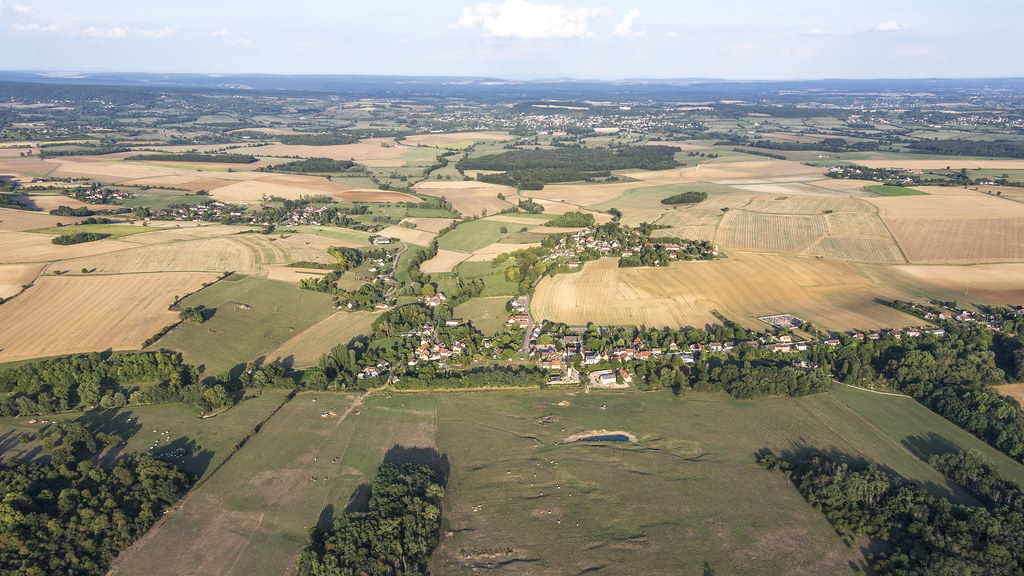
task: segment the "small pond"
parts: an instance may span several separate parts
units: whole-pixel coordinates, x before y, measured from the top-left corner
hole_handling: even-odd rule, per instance
[[[629,442],[630,438],[624,434],[605,434],[603,435],[596,435],[580,438],[575,442],[592,441]]]

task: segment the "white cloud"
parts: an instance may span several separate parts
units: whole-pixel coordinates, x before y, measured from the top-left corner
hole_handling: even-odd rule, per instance
[[[636,36],[644,36],[646,32],[640,31],[633,31],[632,26],[635,20],[640,16],[640,12],[638,8],[632,8],[627,13],[623,19],[615,26],[613,34],[615,36],[623,37]]]
[[[874,29],[874,31],[881,32],[889,32],[902,30],[908,27],[904,24],[893,20],[884,22],[877,25]]]
[[[230,33],[229,29],[225,27],[219,30],[212,32],[211,35],[217,37],[226,37],[230,35]]]
[[[86,36],[108,38],[116,38],[114,39],[125,38],[128,36],[128,29],[121,26],[115,26],[108,29],[106,28],[92,26],[85,29],[81,34]]]
[[[901,57],[910,58],[929,56],[936,54],[935,50],[930,47],[915,45],[904,45],[896,48],[895,54]]]
[[[32,12],[32,7],[25,5],[14,5],[13,8],[16,12],[23,14]]]
[[[536,4],[523,0],[505,0],[502,4],[482,3],[465,8],[457,24],[449,27],[453,29],[472,29],[478,26],[489,36],[527,39],[589,37],[594,35],[587,30],[589,21],[600,15],[608,14],[610,10],[602,8],[569,8],[559,5]]]
[[[677,39],[678,38],[682,38],[682,34],[680,34],[676,32],[669,32],[665,34],[667,38]]]
[[[35,23],[11,23],[11,29],[23,32],[41,32],[50,33],[61,32],[62,28],[56,24],[42,25]]]
[[[176,31],[176,27],[172,27],[168,26],[160,29],[145,29],[138,31],[143,37],[148,38],[162,39],[171,37]]]
[[[831,33],[821,28],[815,28],[806,32],[806,34],[813,35],[826,35]]]

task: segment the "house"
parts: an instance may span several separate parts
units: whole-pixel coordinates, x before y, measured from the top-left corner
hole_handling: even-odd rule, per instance
[[[837,339],[830,339],[824,341],[825,344],[832,347],[836,347],[840,345],[840,341]]]
[[[384,310],[389,308],[389,304],[382,302],[380,303],[379,303],[374,306],[375,310]]]
[[[624,369],[619,369],[618,374],[621,379],[624,383],[628,384],[632,383],[632,378]]]
[[[604,360],[600,352],[592,351],[588,351],[584,353],[583,364],[586,365],[594,365],[599,363]]]
[[[601,370],[590,373],[589,377],[591,386],[603,388],[624,388],[629,386],[625,383],[618,383],[617,372],[612,370]]]
[[[529,324],[529,316],[524,314],[514,314],[510,316],[506,322],[506,325],[517,325],[521,327],[527,327]]]
[[[448,327],[456,327],[462,324],[464,320],[457,318],[452,318],[445,321],[445,326]]]
[[[371,241],[372,244],[377,245],[388,245],[391,243],[391,239],[389,237],[379,236],[375,236]]]

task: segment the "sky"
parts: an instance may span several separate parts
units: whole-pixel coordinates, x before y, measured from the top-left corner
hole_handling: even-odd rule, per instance
[[[458,0],[202,0],[0,0],[0,69],[57,72],[117,71],[122,72],[421,75],[426,76],[480,76],[514,79],[576,78],[580,79],[711,78],[734,80],[770,80],[840,78],[1024,77],[1024,2],[1013,0],[695,0],[563,0],[504,0],[485,2]]]

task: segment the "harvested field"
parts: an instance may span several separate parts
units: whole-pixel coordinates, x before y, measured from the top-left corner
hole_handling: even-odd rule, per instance
[[[827,234],[828,230],[824,216],[779,215],[748,212],[743,210],[729,211],[723,218],[719,226],[716,240],[721,246],[747,250],[759,250],[775,252],[799,252],[807,248],[819,238]]]
[[[451,218],[428,218],[410,217],[402,220],[402,222],[406,222],[414,224],[417,227],[414,229],[436,233],[448,226],[455,220]]]
[[[614,258],[585,263],[582,272],[543,278],[531,303],[535,319],[548,319],[574,324],[596,323],[601,324],[663,326],[698,326],[717,322],[711,311],[717,311],[749,328],[762,329],[756,317],[779,313],[791,313],[829,330],[865,329],[917,325],[921,321],[879,303],[875,299],[909,298],[904,292],[869,279],[850,263],[774,255],[737,252],[722,260],[680,263],[658,268],[618,268]]]
[[[380,230],[379,235],[388,237],[397,238],[402,241],[420,246],[428,246],[437,234],[426,230],[413,229],[397,225],[392,225]]]
[[[498,192],[508,197],[515,196],[515,190],[509,187],[473,181],[453,182],[438,182],[427,181],[418,183],[414,187],[417,192],[431,196],[446,198],[458,212],[466,216],[473,216],[480,215],[485,211],[492,214],[513,206],[508,202],[497,198]]]
[[[177,321],[177,313],[167,310],[175,297],[198,289],[202,283],[215,280],[217,275],[206,273],[168,273],[82,277],[48,276],[40,278],[33,287],[4,306],[4,312],[0,319],[0,362],[78,352],[134,349],[164,326]]]
[[[0,265],[0,298],[8,298],[21,292],[23,285],[31,284],[36,278],[44,266],[44,264],[16,264],[12,265]]]
[[[877,211],[871,204],[862,200],[824,196],[793,196],[759,195],[754,197],[749,204],[744,207],[747,211],[786,214],[821,214],[829,210],[836,212],[850,212],[865,213],[874,215]]]
[[[82,219],[78,217],[68,217],[52,216],[44,212],[0,208],[0,230],[9,231],[22,231],[55,226],[59,224],[64,225],[74,224],[78,222]]]
[[[1018,263],[955,266],[949,265],[918,266],[910,265],[892,267],[893,272],[897,272],[905,277],[900,280],[913,287],[928,285],[940,287],[946,290],[945,298],[967,300],[972,302],[985,301],[990,304],[1001,304],[1024,305],[1024,264]]]
[[[377,202],[381,203],[392,202],[406,202],[419,203],[421,200],[415,196],[400,192],[380,190],[360,189],[354,189],[343,192],[333,193],[332,196],[341,202]]]
[[[210,197],[225,202],[240,204],[253,204],[261,202],[264,197],[275,196],[295,200],[305,195],[329,193],[333,195],[348,192],[349,188],[339,185],[331,192],[309,188],[304,188],[294,184],[284,184],[267,181],[262,178],[234,183],[214,189],[210,192]]]
[[[1010,218],[978,218],[972,219],[950,218],[921,218],[888,220],[888,225],[910,262],[915,263],[978,263],[1004,261],[1024,261],[1024,218],[1014,217]]]
[[[12,232],[0,230],[0,244],[4,249],[0,253],[0,263],[14,263],[45,262],[61,260],[121,250],[133,246],[123,241],[108,239],[66,246],[53,245],[51,239],[56,236],[25,232]]]
[[[1011,397],[1015,399],[1020,403],[1024,403],[1024,384],[1019,383],[1017,384],[1009,384],[996,386],[997,391],[1002,395]]]
[[[801,253],[803,255],[814,256],[859,262],[885,264],[906,263],[905,259],[897,244],[891,238],[873,237],[869,238],[835,237],[823,237],[816,243]]]
[[[89,204],[68,196],[54,194],[48,195],[35,194],[33,195],[19,195],[18,200],[28,206],[49,216],[48,212],[61,206],[67,206],[71,208],[89,207],[93,210],[104,210],[118,207],[107,205],[95,205]],[[67,218],[61,217],[51,216],[51,218]]]
[[[421,145],[454,148],[463,148],[478,141],[483,141],[487,140],[496,141],[504,141],[512,138],[509,134],[497,132],[461,132],[457,133],[437,134],[423,134],[411,136],[401,141],[402,144],[413,146]]]
[[[317,365],[316,364],[321,355],[329,353],[331,349],[338,345],[346,345],[356,336],[369,333],[376,316],[369,312],[359,311],[340,311],[329,316],[298,334],[273,351],[266,355],[268,360],[291,360],[293,366],[299,368]]]
[[[678,226],[665,229],[660,231],[661,234],[685,239],[698,240],[713,242],[717,231],[717,226]]]
[[[266,279],[295,283],[306,278],[318,278],[330,271],[322,269],[310,269],[285,266],[272,266],[266,269]]]
[[[452,272],[459,263],[471,257],[471,254],[465,252],[440,249],[435,257],[420,264],[420,271],[427,274]]]
[[[403,166],[405,162],[402,156],[409,148],[396,146],[394,140],[390,138],[373,138],[363,140],[355,144],[327,146],[317,146],[274,144],[246,149],[248,153],[259,156],[282,157],[297,156],[303,158],[328,158],[336,160],[352,160],[358,163],[374,167],[394,167]]]
[[[13,175],[24,180],[31,180],[32,178],[48,176],[55,170],[59,168],[59,164],[45,161],[37,158],[21,157],[4,157],[0,159],[0,172]]]

